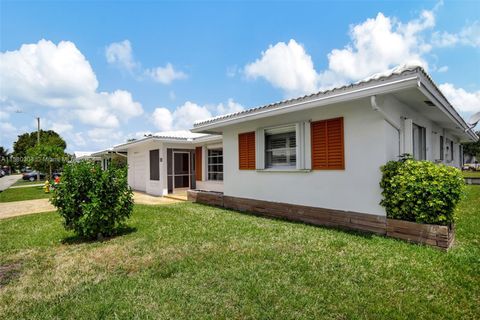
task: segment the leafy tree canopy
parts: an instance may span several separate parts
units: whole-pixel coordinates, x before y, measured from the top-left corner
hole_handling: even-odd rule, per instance
[[[468,154],[473,155],[478,159],[480,158],[480,140],[476,142],[472,142],[464,143],[463,146],[464,153]],[[480,131],[477,131],[476,133],[479,137],[480,135]]]
[[[17,140],[13,146],[13,156],[16,160],[18,166],[24,166],[28,163],[24,160],[27,155],[29,149],[35,147],[37,144],[37,131],[33,131],[35,132],[26,133],[19,135]],[[40,145],[45,145],[54,146],[60,148],[63,152],[66,148],[66,142],[59,134],[52,130],[40,130]]]
[[[27,150],[27,154],[26,163],[31,167],[38,171],[48,173],[51,178],[53,170],[58,170],[63,167],[67,160],[67,156],[61,147],[56,145],[46,144],[41,144],[33,147]]]

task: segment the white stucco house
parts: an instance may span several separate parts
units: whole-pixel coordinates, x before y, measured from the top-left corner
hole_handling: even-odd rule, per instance
[[[412,154],[414,158],[460,167],[462,160],[461,141],[476,141],[478,137],[456,111],[425,71],[420,66],[402,66],[353,84],[197,122],[191,132],[164,132],[113,147],[113,151],[127,154],[129,167],[128,180],[133,189],[160,196],[180,190],[193,189],[220,192],[211,194],[205,202],[239,210],[244,210],[309,222],[344,226],[381,233],[385,233],[385,209],[381,206],[380,167],[390,160],[397,160],[401,154]]]
[[[226,207],[269,211],[264,208],[270,205],[285,204],[324,209],[328,212],[346,212],[385,217],[385,209],[380,205],[381,191],[379,184],[381,177],[380,167],[390,160],[395,160],[402,154],[412,154],[416,159],[427,160],[459,167],[462,162],[461,142],[478,140],[476,135],[445,97],[427,73],[420,66],[403,66],[350,85],[202,121],[195,124],[191,132],[222,135],[224,172],[223,194]]]
[[[218,135],[203,134],[193,133],[189,131],[172,131],[170,132],[161,132],[119,145],[115,146],[112,150],[116,152],[122,152],[127,154],[128,172],[128,182],[133,189],[153,195],[161,196],[189,189],[198,189],[223,192],[223,154],[222,137]]]

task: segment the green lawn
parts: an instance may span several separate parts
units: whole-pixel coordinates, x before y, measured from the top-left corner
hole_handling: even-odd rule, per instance
[[[480,171],[464,171],[462,172],[465,178],[480,178]]]
[[[0,193],[0,202],[6,202],[17,201],[37,199],[45,198],[49,198],[50,194],[45,193],[42,187],[37,187],[14,188],[10,188],[1,192]]]
[[[31,182],[27,180],[26,180],[21,179],[17,181],[11,186],[23,186],[39,184],[44,184],[45,181],[44,180],[36,181]]]
[[[25,216],[0,221],[0,313],[4,319],[50,319],[54,318],[85,319],[111,318],[246,319],[373,319],[473,319],[480,314],[480,187],[468,186],[468,198],[460,205],[455,246],[448,252],[387,238],[256,217],[202,205],[186,203],[166,206],[136,206],[129,224],[133,231],[104,242],[80,242],[62,228],[60,218],[54,213]]]

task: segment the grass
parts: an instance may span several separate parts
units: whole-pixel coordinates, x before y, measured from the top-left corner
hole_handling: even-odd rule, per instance
[[[480,171],[464,171],[462,172],[464,177],[467,178],[480,178]]]
[[[60,219],[54,212],[0,220],[0,313],[4,319],[101,318],[165,318],[188,319],[194,318],[309,319],[417,319],[475,319],[480,312],[480,187],[468,186],[468,199],[459,206],[455,246],[448,252],[387,238],[256,217],[202,205],[186,203],[164,206],[135,206],[134,213],[128,223],[132,231],[104,242],[83,242],[62,228]]]
[[[10,188],[1,192],[0,193],[0,202],[7,202],[27,200],[49,198],[50,194],[44,192],[43,187],[37,187],[14,188]]]
[[[40,184],[44,184],[45,182],[45,180],[35,181],[32,182],[27,180],[24,180],[20,178],[21,179],[17,181],[11,186],[26,186]]]

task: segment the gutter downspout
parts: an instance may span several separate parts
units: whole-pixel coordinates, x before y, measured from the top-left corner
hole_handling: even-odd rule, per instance
[[[397,130],[398,134],[398,150],[399,156],[401,153],[401,126],[387,114],[385,112],[378,104],[377,102],[376,95],[371,95],[370,100],[371,106],[373,110],[381,114],[385,121],[388,123]]]
[[[402,130],[401,129],[400,125],[395,122],[390,116],[385,113],[383,109],[377,104],[376,97],[375,95],[372,95],[370,98],[371,105],[373,110],[379,112],[383,117],[385,121],[386,121],[391,125],[398,131]]]

